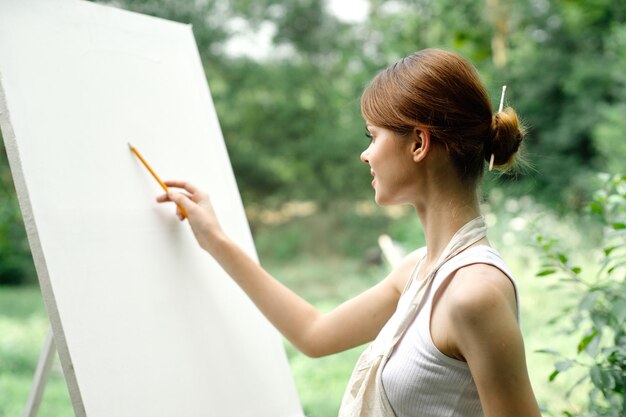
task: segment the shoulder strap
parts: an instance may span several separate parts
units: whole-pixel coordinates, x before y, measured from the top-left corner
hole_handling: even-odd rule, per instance
[[[444,265],[441,268],[434,279],[429,296],[435,293],[438,289],[449,276],[459,269],[474,264],[483,264],[490,265],[500,270],[511,282],[513,286],[516,299],[516,311],[519,322],[519,296],[517,284],[511,272],[498,252],[493,248],[486,246],[479,246],[471,248],[452,259]],[[425,304],[429,301],[426,299]]]
[[[480,216],[465,224],[462,228],[457,231],[440,256],[435,265],[428,273],[424,279],[420,281],[418,289],[410,304],[395,333],[388,349],[387,355],[390,355],[396,345],[415,318],[422,307],[426,299],[425,294],[429,292],[435,276],[441,267],[450,259],[457,255],[465,249],[484,237],[486,234],[486,225],[482,216]]]

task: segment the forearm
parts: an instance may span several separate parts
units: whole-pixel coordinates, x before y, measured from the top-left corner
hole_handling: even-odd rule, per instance
[[[208,196],[195,186],[185,181],[165,181],[166,186],[184,189],[189,195],[171,191],[156,198],[159,203],[173,202],[187,211],[186,217],[200,246],[210,254],[246,293],[259,309],[282,334],[304,353],[311,356],[320,356],[353,346],[364,338],[358,334],[372,334],[367,325],[352,338],[345,330],[346,316],[359,316],[364,309],[357,302],[353,310],[339,309],[341,314],[330,315],[321,315],[318,310],[272,277],[224,234],[218,222]],[[178,208],[177,215],[181,221],[186,218]],[[362,304],[373,305],[366,297]]]
[[[320,339],[313,336],[312,331],[315,323],[321,316],[320,312],[313,306],[274,278],[253,260],[237,245],[229,239],[224,237],[210,247],[206,249],[222,267],[244,291],[267,318],[286,338],[305,354],[313,356],[317,356],[315,343]]]

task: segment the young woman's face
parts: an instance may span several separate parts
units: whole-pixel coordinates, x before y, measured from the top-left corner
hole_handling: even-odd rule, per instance
[[[375,191],[375,201],[380,205],[403,204],[411,202],[415,192],[416,180],[416,169],[411,150],[412,142],[408,137],[404,137],[390,130],[367,123],[366,127],[367,133],[370,138],[370,144],[362,153],[360,159],[370,166],[373,178],[372,185]]]

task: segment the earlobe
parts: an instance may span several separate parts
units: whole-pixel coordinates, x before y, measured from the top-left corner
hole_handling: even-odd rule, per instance
[[[423,160],[428,152],[430,145],[430,132],[426,129],[418,129],[416,128],[413,132],[412,156],[415,162],[419,162]]]

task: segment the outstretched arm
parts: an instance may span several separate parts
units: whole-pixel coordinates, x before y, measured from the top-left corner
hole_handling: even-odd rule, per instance
[[[211,254],[222,267],[246,293],[273,325],[302,352],[310,356],[318,357],[345,350],[370,341],[374,338],[395,310],[400,293],[409,276],[414,263],[414,257],[408,257],[403,264],[377,285],[338,307],[330,313],[322,314],[316,308],[275,279],[223,233],[210,202],[209,196],[190,183],[178,181],[165,181],[168,186],[184,189],[188,194],[171,191],[157,198],[160,203],[171,201],[183,207],[188,213],[187,217],[195,236],[201,247]],[[178,219],[185,220],[181,212],[177,209]]]

